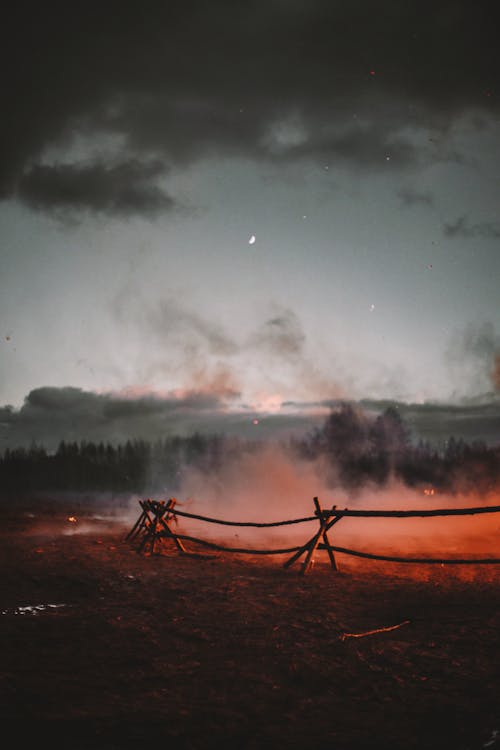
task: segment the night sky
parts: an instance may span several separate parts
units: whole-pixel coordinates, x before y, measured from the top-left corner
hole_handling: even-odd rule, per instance
[[[265,434],[304,424],[318,411],[345,399],[376,406],[394,402],[440,437],[451,427],[469,437],[500,441],[500,86],[500,51],[493,2],[348,2],[298,0],[182,2],[160,3],[40,3],[35,9],[21,2],[2,14],[2,115],[0,119],[0,434],[5,445],[52,436],[114,437],[206,428]]]

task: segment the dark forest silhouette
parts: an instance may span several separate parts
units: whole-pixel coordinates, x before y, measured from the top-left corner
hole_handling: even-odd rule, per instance
[[[500,485],[500,447],[489,447],[481,442],[467,443],[451,436],[441,450],[421,441],[415,444],[396,408],[390,408],[375,418],[347,404],[330,413],[321,427],[302,438],[290,440],[284,447],[293,457],[308,461],[321,460],[328,484],[354,490],[368,484],[382,487],[393,477],[411,487],[428,486],[451,493],[476,491],[487,492]],[[246,451],[258,451],[261,444],[219,435],[203,435],[196,433],[188,437],[175,436],[152,442],[145,440],[130,440],[120,444],[84,442],[61,442],[55,453],[48,453],[44,447],[35,444],[28,448],[7,449],[0,459],[0,493],[9,495],[42,491],[131,493],[174,492],[180,487],[184,473],[192,468],[211,473],[217,471],[225,462],[236,459]]]
[[[323,425],[298,444],[301,454],[310,459],[322,456],[332,475],[331,481],[339,483],[346,488],[355,489],[369,483],[383,486],[392,477],[411,487],[426,485],[451,493],[479,491],[484,493],[497,487],[500,481],[500,446],[489,447],[483,442],[466,443],[463,439],[450,437],[441,450],[422,440],[412,443],[410,432],[396,408],[390,407],[377,417],[373,417],[345,403],[336,411],[330,414]]]

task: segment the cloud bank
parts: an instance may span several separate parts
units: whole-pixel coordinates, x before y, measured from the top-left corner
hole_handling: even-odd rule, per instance
[[[258,412],[240,403],[234,393],[217,388],[216,382],[213,389],[173,392],[166,394],[137,394],[132,391],[117,393],[97,393],[72,387],[43,387],[32,390],[19,410],[9,406],[0,407],[0,450],[39,443],[54,450],[60,441],[122,442],[128,439],[142,439],[153,440],[174,435],[190,435],[194,433],[234,435],[255,440],[274,440],[307,433],[322,423],[329,412],[345,402],[329,401],[298,403],[287,402],[279,404],[276,412]],[[480,440],[490,444],[500,444],[500,400],[493,398],[486,402],[456,405],[444,404],[406,404],[401,402],[364,400],[354,404],[369,414],[381,414],[389,407],[396,408],[415,440],[422,439],[441,445],[451,436],[469,441]]]
[[[160,162],[144,163],[134,160],[114,165],[109,165],[102,163],[78,164],[34,165],[30,170],[23,174],[18,184],[18,197],[33,209],[44,211],[79,211],[86,210],[120,216],[135,214],[154,216],[174,208],[174,200],[155,184],[153,180],[164,172],[164,167]]]

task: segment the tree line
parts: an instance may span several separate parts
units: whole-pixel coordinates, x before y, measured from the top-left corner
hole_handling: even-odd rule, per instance
[[[410,432],[395,408],[388,408],[383,414],[373,417],[345,403],[330,414],[321,426],[304,437],[290,440],[283,447],[295,459],[319,462],[327,482],[331,487],[340,486],[353,490],[369,484],[382,486],[394,477],[410,487],[425,486],[448,492],[488,491],[500,485],[500,447],[489,447],[480,442],[469,443],[452,437],[439,449],[424,442],[412,442]],[[173,436],[152,442],[145,440],[128,440],[122,444],[62,441],[55,452],[49,453],[43,446],[33,445],[29,448],[6,449],[0,460],[0,493],[10,495],[15,492],[72,491],[126,493],[173,493],[181,486],[183,475],[193,467],[207,473],[217,472],[227,461],[236,460],[246,451],[259,450],[259,443],[221,435],[203,435],[196,433],[187,437]]]
[[[220,466],[223,459],[240,450],[240,441],[233,438],[229,439],[216,435],[207,436],[196,433],[187,437],[174,436],[152,442],[145,440],[128,440],[121,444],[61,441],[56,451],[50,453],[42,446],[34,444],[29,448],[6,449],[0,460],[0,492],[53,490],[58,491],[88,491],[122,493],[139,493],[151,490],[176,490],[180,485],[184,471],[194,466],[201,470],[212,471]]]
[[[481,441],[467,443],[461,438],[451,437],[439,448],[421,440],[415,443],[408,428],[395,407],[389,407],[380,415],[374,417],[345,403],[337,410],[329,415],[322,426],[297,443],[297,450],[305,457],[311,460],[319,458],[323,460],[330,484],[337,484],[350,489],[356,489],[368,483],[383,486],[392,477],[411,487],[426,486],[451,493],[488,492],[500,485],[500,446],[490,447]]]

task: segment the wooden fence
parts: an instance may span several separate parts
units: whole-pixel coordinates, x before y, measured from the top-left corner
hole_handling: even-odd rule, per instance
[[[474,515],[500,512],[500,506],[487,506],[449,509],[409,510],[389,510],[337,509],[336,504],[329,510],[323,510],[318,498],[314,498],[315,514],[307,517],[271,522],[241,522],[218,519],[178,510],[175,498],[165,501],[145,500],[139,501],[141,512],[133,527],[127,534],[126,539],[137,543],[139,552],[157,553],[163,544],[170,542],[176,546],[180,553],[199,556],[199,553],[186,550],[185,541],[212,550],[241,554],[258,555],[292,555],[283,564],[286,569],[304,556],[300,569],[303,575],[310,569],[316,550],[324,550],[328,553],[331,569],[337,570],[335,552],[367,559],[400,563],[416,563],[450,565],[487,564],[500,564],[500,558],[438,558],[400,557],[376,554],[333,545],[329,538],[330,529],[345,517],[360,518],[403,518]],[[214,524],[237,527],[268,528],[315,522],[319,523],[319,529],[304,544],[287,548],[257,549],[225,546],[186,534],[180,534],[172,529],[172,524],[178,517],[191,519]]]

